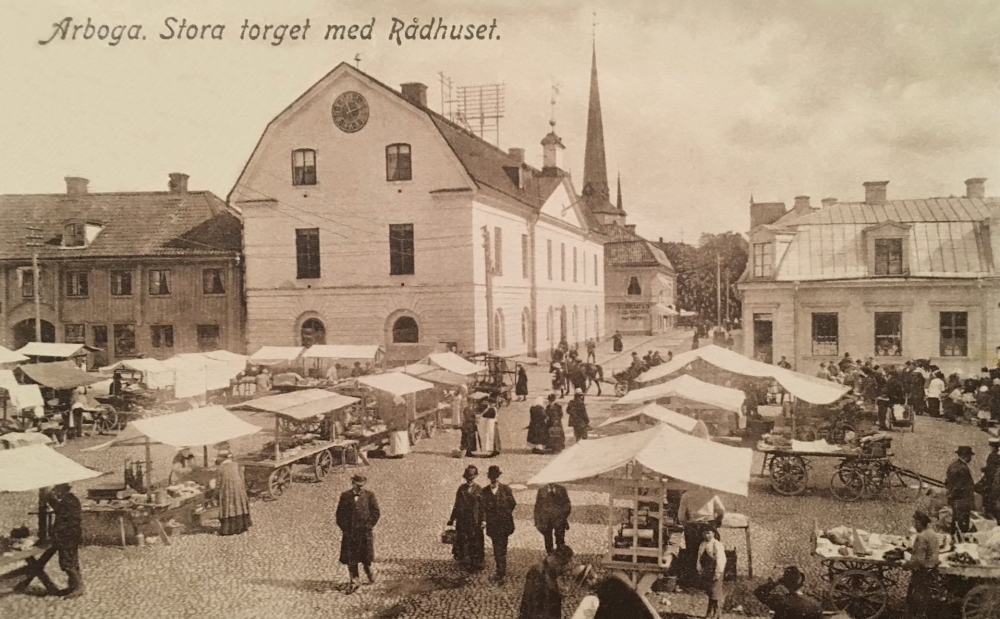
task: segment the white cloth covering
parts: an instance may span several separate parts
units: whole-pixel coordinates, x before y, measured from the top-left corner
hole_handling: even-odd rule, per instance
[[[389,456],[402,456],[408,454],[410,451],[409,435],[406,430],[390,432],[389,451]]]
[[[480,440],[480,448],[483,453],[490,453],[496,451],[495,446],[496,440],[497,422],[497,418],[486,418],[480,417],[477,421],[478,429]]]

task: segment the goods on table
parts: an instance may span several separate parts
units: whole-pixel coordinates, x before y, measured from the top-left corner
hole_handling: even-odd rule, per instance
[[[7,556],[11,555],[15,552],[27,550],[35,546],[38,541],[37,537],[31,535],[29,530],[25,525],[11,530],[9,536],[0,535],[0,556]]]

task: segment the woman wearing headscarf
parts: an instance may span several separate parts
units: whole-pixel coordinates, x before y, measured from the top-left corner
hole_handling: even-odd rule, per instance
[[[515,386],[515,394],[520,401],[525,401],[528,394],[528,380],[525,369],[523,365],[518,365]]]
[[[527,443],[532,446],[533,453],[538,453],[543,452],[548,440],[548,430],[544,398],[538,396],[529,410],[530,419],[528,428]]]
[[[233,535],[245,532],[252,524],[249,509],[249,504],[243,475],[231,452],[227,450],[219,454],[220,460],[217,473],[217,486],[220,514],[220,535]]]
[[[478,475],[478,468],[470,464],[463,474],[465,482],[457,489],[453,508],[448,523],[455,526],[455,541],[453,545],[453,558],[472,571],[477,571],[483,568],[485,545],[483,526],[485,518],[482,506],[482,488],[474,482]]]

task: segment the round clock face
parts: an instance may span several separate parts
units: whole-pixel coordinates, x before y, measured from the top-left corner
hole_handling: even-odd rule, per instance
[[[363,128],[369,119],[369,108],[366,99],[359,93],[352,91],[347,91],[338,96],[332,107],[332,116],[335,123],[340,130],[350,133],[356,132]]]

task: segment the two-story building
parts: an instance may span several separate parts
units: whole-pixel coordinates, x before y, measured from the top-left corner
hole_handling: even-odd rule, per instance
[[[407,83],[398,92],[343,62],[297,99],[269,123],[228,198],[244,215],[248,347],[329,343],[379,343],[403,348],[455,346],[459,351],[499,351],[505,354],[544,354],[564,337],[572,343],[603,332],[604,278],[602,240],[559,161],[563,145],[553,129],[542,141],[543,167],[527,165],[523,149],[500,150],[429,109],[423,84]]]
[[[985,197],[985,178],[968,179],[965,197],[894,200],[887,199],[887,181],[865,183],[865,201],[841,204],[826,198],[821,208],[813,208],[805,196],[796,197],[796,207],[787,213],[772,203],[753,209],[748,267],[737,285],[743,295],[744,353],[769,362],[785,355],[799,371],[815,372],[822,361],[828,363],[849,353],[855,358],[874,357],[876,364],[893,364],[916,358],[928,358],[947,371],[957,367],[969,373],[996,363],[1000,333],[1000,294],[994,257],[1000,248],[1000,201]]]
[[[0,314],[0,344],[15,349],[36,338],[36,316],[40,315],[41,341],[84,343],[99,349],[94,360],[98,366],[139,355],[163,359],[179,353],[221,349],[243,352],[242,324],[243,320],[240,220],[219,197],[207,191],[187,191],[187,174],[170,174],[169,192],[88,193],[88,179],[66,177],[66,194],[0,195]],[[40,277],[36,283],[32,264],[33,254],[37,254]]]

